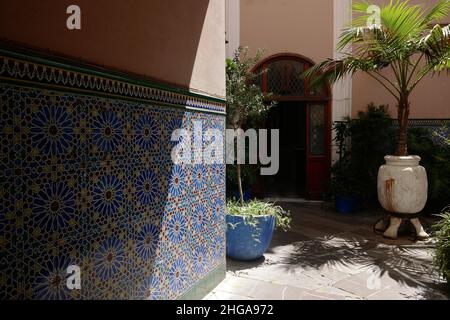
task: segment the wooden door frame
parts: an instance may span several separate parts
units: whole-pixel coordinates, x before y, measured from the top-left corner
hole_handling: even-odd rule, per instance
[[[277,101],[295,101],[306,104],[306,153],[305,170],[306,176],[305,197],[308,199],[320,200],[322,195],[311,194],[309,188],[309,179],[311,179],[311,175],[308,171],[308,159],[316,157],[314,156],[310,156],[310,133],[309,104],[312,102],[322,103],[326,105],[325,116],[325,154],[317,157],[318,158],[326,157],[326,163],[328,170],[326,174],[329,180],[330,176],[331,160],[331,154],[332,118],[332,91],[329,85],[325,85],[325,94],[321,96],[316,96],[310,95],[310,83],[309,79],[305,79],[304,94],[303,96],[272,96],[270,100]],[[292,60],[304,63],[305,71],[316,63],[311,59],[302,55],[294,53],[278,53],[268,56],[252,68],[251,72],[255,73],[261,69],[265,69],[269,63],[272,63],[278,60]],[[267,75],[263,75],[262,80],[262,90],[265,94],[267,91]]]
[[[326,175],[330,180],[331,174],[331,141],[332,121],[331,104],[331,100],[326,101],[317,101],[320,103],[325,104],[325,151],[324,155],[310,155],[310,115],[310,109],[309,107],[310,103],[306,103],[306,118],[307,133],[306,137],[307,141],[306,162],[306,198],[312,200],[323,200],[322,194],[318,194],[312,193],[308,187],[313,173],[308,169],[309,159],[316,159],[325,157],[325,161],[327,169]]]

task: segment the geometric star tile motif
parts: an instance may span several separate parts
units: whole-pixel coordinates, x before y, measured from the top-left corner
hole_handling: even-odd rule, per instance
[[[0,122],[1,126],[0,183],[1,208],[0,217],[0,267],[1,299],[174,299],[186,292],[197,282],[225,261],[225,194],[225,166],[222,162],[207,165],[201,161],[211,155],[204,155],[207,129],[225,130],[224,116],[117,99],[1,84],[0,89]],[[181,141],[171,141],[174,129],[183,129],[198,133],[201,139],[181,140],[202,151],[192,155],[192,163],[174,164],[171,159],[171,149]],[[67,268],[72,265],[81,267],[81,290],[70,290],[67,285]]]

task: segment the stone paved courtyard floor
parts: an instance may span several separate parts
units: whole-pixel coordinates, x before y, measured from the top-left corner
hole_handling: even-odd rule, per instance
[[[204,299],[242,300],[253,299],[295,300],[300,299],[314,300],[319,299],[437,299],[449,299],[448,288],[433,268],[432,260],[433,248],[432,239],[425,242],[415,242],[407,235],[396,241],[388,240],[373,233],[372,226],[377,218],[382,217],[382,213],[367,212],[343,215],[319,203],[278,203],[285,208],[291,210],[293,218],[292,227],[289,232],[276,231],[270,247],[263,258],[254,262],[239,262],[227,259],[227,278]]]

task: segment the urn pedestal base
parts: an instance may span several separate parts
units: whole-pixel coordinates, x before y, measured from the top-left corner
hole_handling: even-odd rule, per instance
[[[398,232],[402,223],[409,221],[413,226],[416,232],[416,240],[425,240],[429,238],[429,234],[425,231],[420,221],[417,217],[410,217],[412,218],[406,217],[402,218],[393,216],[389,216],[387,219],[383,219],[378,222],[374,227],[375,231],[383,234],[383,237],[390,239],[398,239]]]

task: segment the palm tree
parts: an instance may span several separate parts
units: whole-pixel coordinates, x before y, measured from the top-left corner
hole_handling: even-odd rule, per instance
[[[371,11],[371,4],[367,2],[353,3],[354,18],[351,27],[343,30],[336,48],[344,54],[342,59],[329,59],[309,69],[303,76],[312,78],[312,85],[316,85],[323,81],[334,82],[348,75],[353,76],[358,70],[366,73],[382,85],[396,99],[397,105],[399,127],[397,148],[395,156],[408,156],[407,145],[407,128],[410,111],[410,97],[411,93],[427,74],[438,73],[444,70],[450,71],[450,25],[445,26],[437,24],[442,19],[448,17],[450,10],[450,0],[441,0],[434,6],[428,9],[423,5],[414,5],[407,1],[392,0],[380,8],[378,23],[369,23],[373,18]],[[381,71],[385,69],[391,69],[391,75]]]

